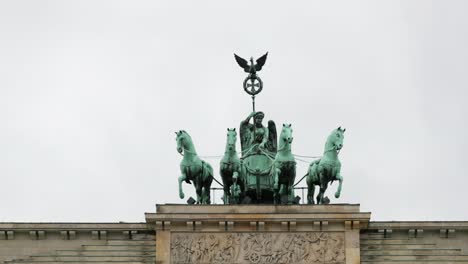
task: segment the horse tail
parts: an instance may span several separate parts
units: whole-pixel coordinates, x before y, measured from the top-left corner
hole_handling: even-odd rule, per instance
[[[207,181],[211,183],[214,177],[213,173],[213,169],[211,165],[208,163],[202,160],[202,174],[204,183],[206,181]]]
[[[316,184],[320,181],[319,180],[317,173],[317,167],[319,164],[321,160],[322,159],[319,159],[312,161],[308,169],[307,174],[308,175],[307,179],[309,180],[311,184]]]

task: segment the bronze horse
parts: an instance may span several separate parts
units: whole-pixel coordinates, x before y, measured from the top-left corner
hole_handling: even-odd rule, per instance
[[[193,182],[196,191],[197,199],[197,204],[211,204],[210,195],[210,187],[213,180],[213,170],[210,164],[200,159],[197,154],[190,135],[186,131],[182,130],[176,133],[177,151],[184,156],[180,164],[181,175],[178,179],[179,189],[179,197],[183,200],[185,196],[182,187],[182,182],[184,181],[190,184]]]
[[[342,129],[339,127],[333,131],[328,137],[325,145],[324,154],[322,158],[311,163],[309,167],[308,172],[306,175],[306,180],[308,187],[307,199],[309,204],[314,204],[314,194],[316,184],[320,187],[319,193],[316,199],[317,204],[325,204],[329,203],[328,197],[324,197],[324,194],[328,186],[328,183],[337,180],[339,181],[338,189],[335,194],[335,198],[339,198],[341,191],[343,178],[340,173],[341,167],[341,163],[338,158],[338,154],[342,147],[343,147],[344,133],[346,129]]]

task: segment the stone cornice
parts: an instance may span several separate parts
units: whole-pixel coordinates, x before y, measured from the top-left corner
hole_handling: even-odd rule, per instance
[[[419,229],[432,230],[447,229],[468,230],[468,221],[373,221],[369,223],[368,229],[389,229],[398,230]]]
[[[0,230],[13,230],[17,231],[22,230],[80,230],[84,231],[95,230],[113,230],[117,231],[124,230],[147,230],[147,223],[73,223],[69,222],[65,223],[52,223],[54,222],[46,223],[36,223],[8,222],[6,223],[0,223]]]

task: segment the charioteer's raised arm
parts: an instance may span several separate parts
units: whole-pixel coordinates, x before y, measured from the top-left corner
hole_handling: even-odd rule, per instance
[[[241,126],[249,123],[251,118],[257,113],[255,112],[251,112],[247,118],[245,120],[241,121]]]

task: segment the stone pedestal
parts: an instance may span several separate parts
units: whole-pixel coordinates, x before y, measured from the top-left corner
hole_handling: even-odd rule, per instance
[[[158,205],[156,213],[146,213],[146,220],[156,231],[156,263],[171,263],[175,264],[190,263],[326,263],[360,264],[359,234],[360,228],[366,228],[370,218],[370,213],[359,212],[359,205],[337,204],[335,205],[180,205]]]

